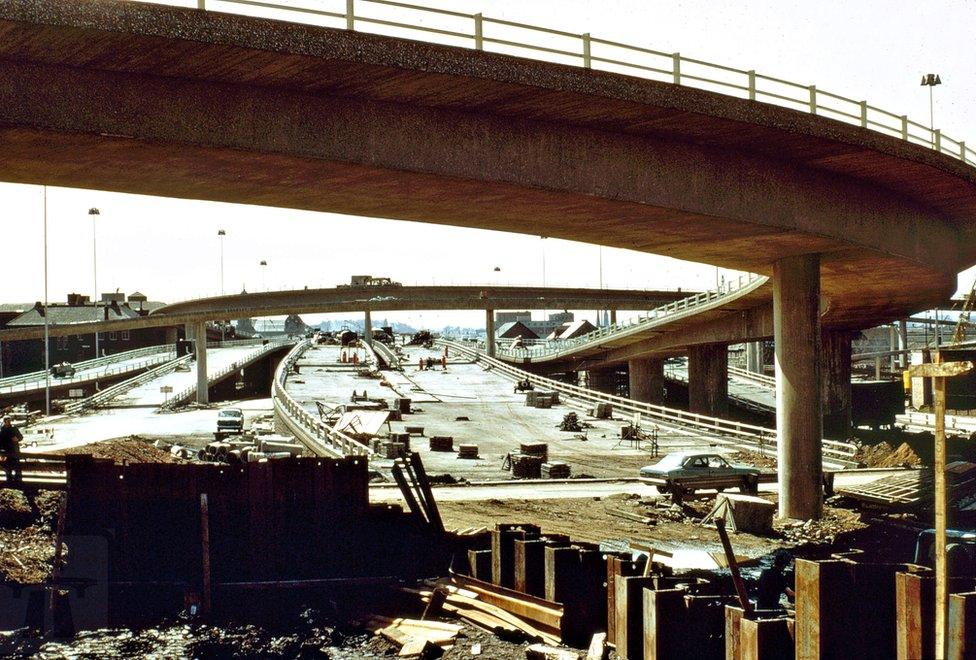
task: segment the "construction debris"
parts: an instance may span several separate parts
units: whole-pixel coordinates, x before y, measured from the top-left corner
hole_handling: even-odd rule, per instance
[[[776,511],[776,506],[773,502],[754,496],[735,494],[719,493],[716,497],[714,508],[702,521],[703,525],[715,520],[722,520],[731,531],[757,534],[769,534],[772,530],[773,518]]]
[[[574,412],[570,412],[565,414],[561,422],[558,426],[559,430],[569,432],[580,432],[587,428],[591,428],[590,423],[580,422],[578,415]]]

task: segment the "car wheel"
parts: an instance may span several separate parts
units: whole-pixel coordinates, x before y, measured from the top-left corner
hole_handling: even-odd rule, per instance
[[[748,476],[743,478],[742,484],[740,487],[740,492],[750,495],[758,495],[758,478],[754,476]]]
[[[667,484],[659,484],[655,486],[658,493],[665,494],[669,492],[669,488]]]

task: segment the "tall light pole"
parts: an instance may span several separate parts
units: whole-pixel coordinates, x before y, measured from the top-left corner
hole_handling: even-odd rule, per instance
[[[217,236],[218,236],[220,257],[220,292],[221,296],[225,295],[224,276],[224,238],[227,232],[223,229],[218,229]],[[227,321],[224,320],[220,321],[221,337],[221,342],[225,341],[225,330]]]
[[[941,77],[937,74],[930,74],[922,75],[921,86],[929,86],[930,106],[930,135],[933,147],[935,149],[934,109],[933,92],[935,86],[942,84]]]
[[[44,351],[45,373],[45,415],[50,416],[50,366],[49,343],[48,295],[48,267],[47,214],[47,186],[43,186],[43,249],[44,253],[43,257],[44,275],[44,301],[43,305],[44,317]]]
[[[603,290],[603,270],[602,245],[598,245],[598,269],[599,289]],[[597,326],[601,328],[604,324],[602,318],[604,310],[599,310],[598,313]]]
[[[221,295],[225,295],[224,276],[224,238],[227,232],[223,229],[219,229],[217,233],[219,242],[220,258],[220,291]]]
[[[97,269],[96,219],[100,214],[99,208],[93,207],[89,209],[88,214],[92,219],[93,273],[93,303],[97,313],[98,307]],[[99,358],[99,334],[97,330],[94,333],[94,346],[95,358]]]
[[[542,249],[542,283],[544,289],[546,286],[546,255],[545,244],[544,242],[548,237],[543,235],[539,237],[543,241],[541,245]],[[547,309],[543,308],[543,322],[548,322],[547,313]]]

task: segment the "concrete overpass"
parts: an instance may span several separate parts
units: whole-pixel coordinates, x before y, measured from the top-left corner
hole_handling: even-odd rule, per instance
[[[540,309],[647,310],[688,296],[690,292],[546,287],[453,286],[379,286],[366,288],[340,286],[335,288],[291,290],[240,294],[203,298],[166,305],[146,316],[114,321],[51,325],[47,330],[50,337],[203,323],[216,320],[312,313],[384,312],[430,310],[536,310]],[[8,341],[44,338],[43,326],[0,329],[0,341]]]
[[[901,318],[939,303],[955,288],[955,274],[976,261],[976,171],[961,159],[870,128],[867,104],[858,104],[861,124],[853,126],[817,114],[817,91],[809,90],[812,114],[653,80],[348,31],[159,6],[92,0],[9,0],[0,7],[0,180],[268,205],[538,234],[656,253],[772,276],[772,320],[777,349],[777,399],[783,515],[819,516],[820,364],[821,327],[842,332]],[[677,57],[673,81],[681,82]]]

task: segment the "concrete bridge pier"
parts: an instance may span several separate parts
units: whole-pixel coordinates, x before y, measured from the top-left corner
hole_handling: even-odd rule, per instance
[[[196,399],[197,403],[204,404],[209,403],[208,379],[207,374],[207,344],[206,323],[199,323],[194,326],[194,332],[192,336],[195,338],[196,364],[197,386]]]
[[[364,341],[369,346],[373,345],[372,327],[371,314],[371,310],[367,308],[364,312]]]
[[[820,364],[821,342],[820,311],[820,260],[817,254],[789,256],[773,264],[773,310],[774,320],[779,488],[779,516],[797,519],[816,519],[822,515],[821,477],[822,473],[822,434]]]
[[[178,340],[178,328],[174,327],[170,327],[165,329],[165,343],[174,349]]]
[[[751,341],[753,342],[745,342],[746,363],[745,367],[747,371],[754,373],[762,373],[762,342]]]
[[[609,309],[610,319],[610,325],[615,325],[617,322],[617,310],[615,309],[611,309],[610,311]]]
[[[690,412],[716,417],[727,417],[729,409],[728,392],[728,350],[725,344],[706,344],[690,347],[688,358],[688,391]]]
[[[630,398],[637,401],[659,405],[664,404],[664,395],[665,383],[663,359],[634,359],[629,361],[628,366],[629,388]]]
[[[488,357],[494,358],[496,354],[495,321],[494,310],[492,309],[486,309],[486,322],[485,326],[486,332],[486,353]]]
[[[898,323],[899,327],[900,345],[900,350],[908,350],[907,319],[901,319]],[[909,362],[909,357],[907,353],[902,353],[899,362],[901,370],[907,369]]]
[[[587,369],[587,383],[588,389],[604,393],[614,393],[615,377],[615,369],[611,368],[606,368],[602,369]]]
[[[822,336],[821,365],[822,426],[825,439],[846,440],[851,436],[852,420],[851,362],[852,333],[844,331],[823,331]]]

